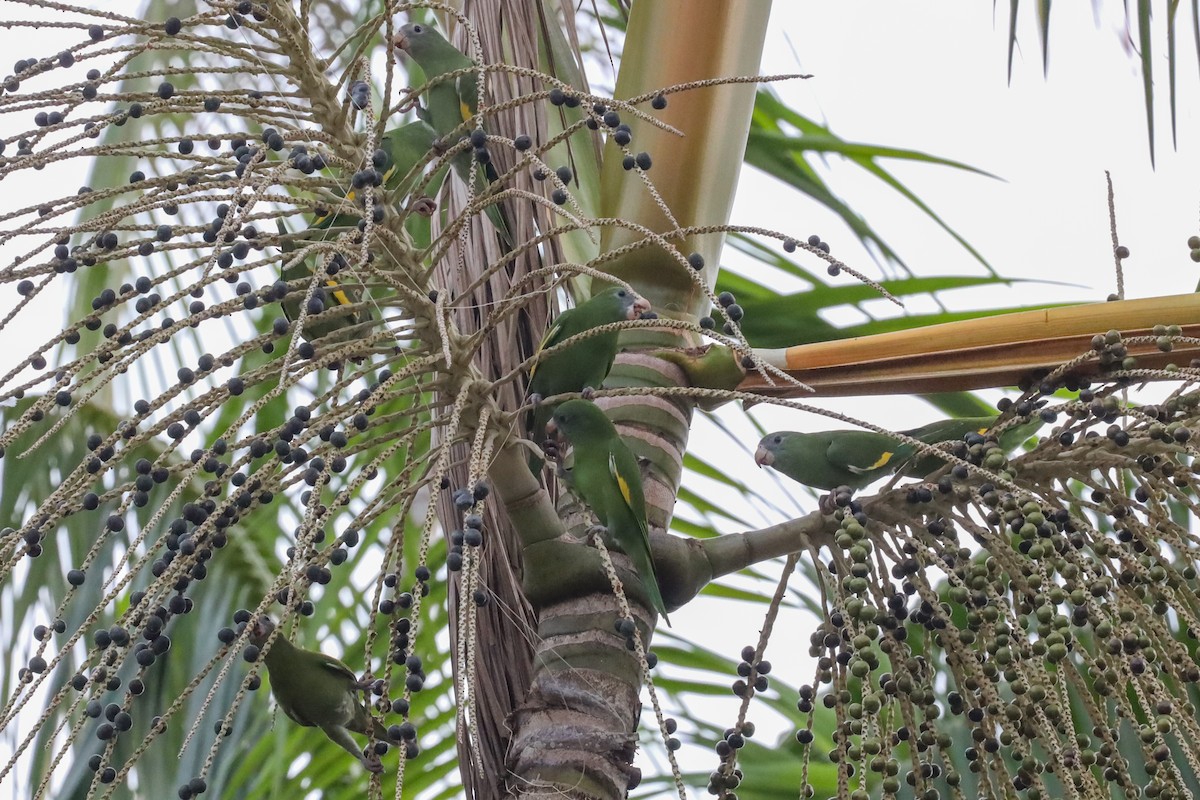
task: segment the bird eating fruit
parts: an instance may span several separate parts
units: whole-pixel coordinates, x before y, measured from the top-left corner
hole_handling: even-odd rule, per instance
[[[356,757],[369,772],[379,773],[384,770],[373,745],[363,750],[351,736],[351,732],[366,735],[376,740],[387,741],[386,729],[373,717],[357,695],[367,687],[349,667],[339,660],[323,653],[298,648],[280,633],[273,641],[264,658],[271,684],[272,693],[284,713],[298,725],[320,728],[328,738]],[[249,637],[251,643],[261,648],[275,629],[275,624],[267,615],[261,615],[252,622]]]

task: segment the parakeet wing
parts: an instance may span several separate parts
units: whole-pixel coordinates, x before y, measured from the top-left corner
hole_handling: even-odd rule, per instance
[[[392,191],[401,190],[406,194],[418,175],[413,173],[414,167],[425,159],[434,146],[437,136],[433,128],[426,122],[419,119],[385,132],[380,140],[381,147],[388,156],[383,172],[384,186]]]
[[[343,662],[338,659],[323,653],[317,653],[320,657],[323,667],[330,672],[338,676],[346,679],[349,684],[355,684],[359,681],[357,675]]]
[[[537,347],[536,352],[537,358],[533,363],[530,369],[530,380],[532,381],[542,361],[540,357],[543,351],[564,340],[563,332],[565,323],[570,323],[571,316],[577,309],[570,309],[561,313],[556,319],[554,324],[549,328]]]
[[[647,531],[645,500],[641,485],[640,474],[636,460],[631,451],[626,447],[610,447],[608,462],[610,474],[615,482],[626,507],[632,513],[643,533]]]
[[[478,108],[478,73],[470,72],[459,76],[456,82],[456,89],[459,99],[459,108],[461,118],[464,122],[474,116]]]
[[[872,431],[845,430],[832,435],[826,452],[827,459],[834,465],[848,470],[856,474],[865,475],[887,468],[892,459],[896,457],[900,444],[898,440]]]
[[[616,489],[616,494],[610,492],[610,502],[621,506],[607,510],[609,531],[632,562],[652,605],[670,626],[670,622],[658,583],[646,520],[645,498],[640,476],[640,469],[632,452],[614,433],[610,438],[608,450],[609,476]]]
[[[352,313],[344,314],[333,319],[316,322],[306,319],[302,333],[306,340],[315,341],[339,330],[362,322],[369,318],[369,313],[360,309]],[[361,288],[355,285],[344,283],[328,275],[323,282],[321,287],[326,300],[326,309],[331,308],[335,305],[347,306],[358,302],[361,298]],[[302,283],[300,287],[291,291],[281,304],[285,316],[290,322],[300,319],[300,304],[308,289]],[[281,271],[281,279],[288,282],[299,279],[311,280],[312,272],[307,261],[299,261]]]

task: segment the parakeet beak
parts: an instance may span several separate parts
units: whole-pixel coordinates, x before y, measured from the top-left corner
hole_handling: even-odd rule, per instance
[[[392,39],[392,47],[408,52],[409,40],[407,36],[402,32],[398,32]]]
[[[634,302],[628,314],[627,319],[632,320],[638,320],[644,313],[651,311],[651,304],[645,298],[638,296]]]
[[[253,643],[261,646],[270,635],[274,628],[274,625],[270,618],[264,615],[257,618],[250,623],[250,628],[249,639]]]
[[[545,431],[548,438],[557,439],[558,438],[558,428],[552,417],[546,424]]]
[[[764,466],[772,466],[774,459],[774,454],[764,447],[760,445],[755,452],[755,462],[760,468]]]

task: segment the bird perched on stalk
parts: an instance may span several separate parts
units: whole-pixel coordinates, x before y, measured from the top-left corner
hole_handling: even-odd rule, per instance
[[[372,156],[371,166],[378,174],[375,178],[383,187],[391,201],[398,205],[408,195],[424,171],[414,171],[418,164],[426,162],[438,139],[438,135],[427,122],[417,119],[384,132],[379,139],[379,147]],[[350,227],[358,223],[359,216],[341,213],[336,215],[331,213],[316,217],[310,226],[310,230],[334,227]],[[413,198],[412,206],[417,212],[427,216],[432,212],[428,210],[429,198]],[[344,195],[352,202],[355,198],[355,191],[353,187]],[[368,175],[364,172],[358,175]]]
[[[837,430],[812,433],[781,431],[769,434],[760,440],[754,459],[759,466],[771,466],[799,483],[819,489],[833,490],[843,486],[859,489],[890,473],[897,472],[910,477],[924,477],[947,463],[935,455],[919,453],[916,447],[885,434],[864,430]],[[998,416],[945,419],[901,433],[929,445],[947,441],[961,441],[970,434],[983,434],[996,423]],[[1035,417],[1028,422],[1007,429],[1000,435],[999,444],[1006,452],[1015,447],[1043,423]]]
[[[559,405],[548,424],[548,432],[560,434],[572,444],[573,458],[571,485],[593,511],[613,543],[630,558],[651,605],[670,624],[656,576],[647,527],[645,502],[638,461],[600,408],[587,400],[575,399]]]
[[[300,242],[330,241],[360,228],[363,219],[357,214],[339,210],[317,215],[303,233],[289,237],[281,220],[277,219],[284,262],[280,278],[285,281],[311,281],[315,268],[325,274],[308,312],[314,315],[336,306],[352,306],[362,299],[361,285],[336,277],[347,263],[341,253],[288,261]],[[429,154],[438,136],[427,123],[417,120],[385,132],[380,139],[380,147],[372,161],[388,197],[398,203],[408,196],[420,173],[413,171]],[[316,323],[306,322],[302,334],[307,341],[314,341],[368,321],[372,317],[367,309],[359,308]],[[300,302],[307,290],[305,285],[283,298],[282,307],[286,318],[292,322],[300,318]],[[421,197],[411,200],[411,209],[426,216],[432,213],[430,198]],[[355,201],[355,189],[351,188],[345,194],[346,200]]]
[[[611,369],[617,353],[619,332],[615,330],[580,339],[574,344],[542,358],[542,352],[589,330],[608,324],[637,319],[650,311],[650,303],[631,290],[618,286],[600,292],[581,304],[558,315],[538,346],[538,356],[531,368],[528,390],[530,396],[548,397],[562,393],[582,391],[585,387],[600,388]],[[530,415],[528,432],[532,441],[539,445],[545,438],[545,428],[553,409],[550,405],[541,404]],[[539,472],[541,465],[538,460],[533,471]]]
[[[351,736],[351,732],[365,735],[380,741],[387,741],[387,732],[381,723],[374,719],[357,695],[368,687],[340,660],[322,653],[297,648],[283,634],[275,637],[264,658],[271,684],[272,693],[284,713],[298,725],[320,728],[328,738],[356,757],[369,772],[380,773],[383,769],[379,756],[372,745],[364,751]],[[263,614],[252,622],[249,639],[254,646],[262,647],[275,629],[275,623]]]
[[[439,147],[444,150],[452,148],[468,135],[463,125],[477,114],[479,102],[478,75],[475,62],[452,44],[433,27],[419,23],[410,23],[402,26],[393,39],[393,46],[409,55],[421,69],[430,85],[426,97],[425,107],[417,107],[418,118],[430,125],[440,138]],[[456,154],[451,160],[455,173],[478,194],[499,177],[486,148],[486,134],[479,120],[471,132],[472,146]],[[508,246],[512,245],[510,229],[499,206],[492,204],[485,207],[485,213]],[[471,170],[473,159],[479,162],[480,168],[478,177],[472,183]],[[464,72],[452,78],[438,79],[459,71]]]

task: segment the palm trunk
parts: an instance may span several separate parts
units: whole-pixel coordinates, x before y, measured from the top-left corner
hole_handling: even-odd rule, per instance
[[[468,796],[488,800],[506,793],[621,798],[636,781],[635,755],[644,669],[613,624],[620,615],[612,588],[593,551],[571,536],[529,544],[557,531],[531,532],[490,507],[486,514],[490,546],[481,549],[478,578],[491,596],[488,606],[461,616],[462,601],[452,599],[452,638],[457,684],[467,689],[459,739],[460,771]],[[704,2],[705,9],[678,2],[637,5],[625,46],[619,96],[632,96],[656,87],[756,71],[768,7],[762,3]],[[731,114],[748,129],[754,89],[741,86],[699,90],[673,96],[676,111],[659,112],[686,134],[656,141],[652,128],[633,122],[638,149],[654,149],[654,178],[668,204],[680,206],[679,225],[725,223],[746,136],[729,137]],[[678,487],[691,412],[690,404],[649,397],[608,401],[635,450],[648,460],[645,484],[652,531],[665,536]],[[517,44],[546,41],[547,7],[530,0],[513,14],[512,3],[472,0],[461,7],[478,30],[485,60],[545,70],[549,59]],[[505,330],[497,330],[474,361],[482,376],[495,379],[528,358],[552,311],[553,294],[545,294]],[[626,260],[613,268],[664,309],[675,308],[692,321],[705,310],[703,293],[689,279],[654,285],[650,276],[665,272],[652,266],[643,274]],[[523,276],[539,265],[531,253],[458,302],[464,311],[455,315],[457,328],[468,335]],[[606,167],[601,194],[607,213],[666,230],[654,204],[645,202],[643,185],[621,187],[630,174]],[[612,385],[678,386],[683,376],[672,364],[632,354],[621,361],[610,378]],[[469,242],[462,258],[454,248],[440,264],[441,286],[463,288],[473,277],[459,265],[491,263],[498,255],[487,232]],[[488,129],[510,137],[525,133],[547,141],[545,107],[528,103],[489,120]],[[648,56],[660,48],[664,24],[692,38],[693,53],[679,52],[661,63]],[[489,74],[491,101],[496,104],[536,89],[500,72]],[[705,276],[710,285],[715,279],[721,237],[712,235],[679,244],[684,254],[700,248],[713,266]],[[652,334],[627,338],[633,348],[687,345],[683,337]],[[513,475],[493,465],[493,478],[502,502],[515,502]],[[561,493],[559,531],[580,518],[569,494]],[[548,218],[519,219],[516,241],[547,227]],[[708,115],[719,109],[725,121],[720,139],[703,136]],[[635,605],[642,641],[648,644],[652,612]],[[457,512],[445,501],[440,515],[447,529],[459,528]],[[513,391],[496,402],[505,411],[519,406],[522,393]],[[553,241],[541,253],[546,264],[565,261]],[[455,486],[466,485],[465,467],[450,479]],[[521,455],[510,452],[501,462],[521,465]],[[620,153],[610,144],[607,161],[620,163]],[[447,207],[453,213],[463,201],[452,196]],[[580,153],[570,155],[582,180]],[[714,57],[722,49],[752,53]],[[680,23],[696,25],[691,34],[679,30]],[[670,599],[670,577],[659,576]],[[526,190],[545,191],[544,185],[526,185]],[[515,590],[523,576],[526,596]],[[527,601],[539,608],[536,621]],[[665,252],[650,257],[662,264]],[[704,196],[702,204],[683,199]]]

